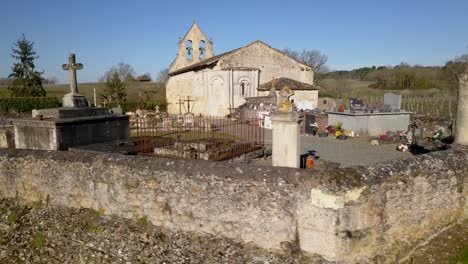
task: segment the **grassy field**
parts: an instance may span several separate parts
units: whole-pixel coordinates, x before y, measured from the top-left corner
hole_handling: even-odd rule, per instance
[[[449,95],[446,91],[442,91],[438,89],[416,90],[390,90],[374,89],[367,87],[373,82],[350,79],[340,80],[332,79],[323,79],[318,84],[321,88],[319,91],[319,97],[353,97],[357,98],[367,96],[381,96],[387,92],[393,92],[398,94],[407,95],[420,95],[424,96],[433,95]]]
[[[165,99],[165,90],[160,84],[156,83],[134,83],[126,89],[128,101],[137,101],[141,100],[141,102],[150,101],[159,101]],[[87,98],[89,102],[93,103],[93,89],[96,88],[97,100],[97,105],[102,104],[102,99],[100,95],[104,92],[105,83],[80,83],[78,85],[79,93],[83,95]],[[69,84],[62,84],[58,85],[44,85],[48,97],[54,97],[61,98],[70,91]],[[0,86],[0,97],[9,97],[10,93],[6,86]]]

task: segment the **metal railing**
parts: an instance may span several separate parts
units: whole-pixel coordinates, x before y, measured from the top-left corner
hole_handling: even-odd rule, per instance
[[[212,116],[197,116],[190,114],[186,114],[181,116],[160,118],[158,117],[139,117],[135,118],[132,133],[137,139],[137,151],[139,155],[153,155],[167,157],[200,159],[211,160],[224,160],[239,156],[246,153],[257,150],[262,149],[264,145],[264,128],[260,127],[263,120],[259,118],[252,118],[243,120]]]

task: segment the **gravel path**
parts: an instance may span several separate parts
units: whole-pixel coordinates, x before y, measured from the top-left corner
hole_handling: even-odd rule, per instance
[[[345,140],[338,140],[333,137],[329,137],[323,138],[311,136],[301,136],[301,152],[314,151],[319,158],[330,161],[340,163],[342,167],[357,165],[367,165],[385,161],[404,158],[413,156],[411,153],[405,152],[400,152],[396,150],[396,144],[387,144],[376,146],[371,145],[368,138],[357,138]]]
[[[412,153],[396,151],[396,144],[385,144],[377,146],[372,146],[369,139],[365,137],[345,140],[338,140],[334,137],[328,137],[322,138],[315,136],[301,135],[301,152],[306,153],[309,151],[315,151],[315,155],[324,160],[340,163],[341,167],[345,167],[357,165],[367,165],[390,160],[412,157]],[[271,131],[267,131],[265,135],[265,144],[271,146]]]

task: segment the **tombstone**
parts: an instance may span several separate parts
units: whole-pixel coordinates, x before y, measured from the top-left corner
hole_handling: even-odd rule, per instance
[[[118,107],[114,108],[111,108],[111,113],[114,115],[123,115],[123,111],[122,108]]]
[[[105,142],[128,139],[130,135],[129,116],[121,115],[113,115],[109,109],[97,107],[89,107],[85,97],[79,94],[76,75],[76,70],[82,69],[84,65],[75,62],[75,54],[70,54],[69,59],[69,63],[62,66],[63,69],[70,71],[70,93],[66,94],[63,99],[63,107],[59,108],[42,109],[32,112],[36,116],[40,116],[41,118],[32,118],[17,119],[13,121],[15,132],[15,142],[16,148],[27,149],[52,150],[67,150],[71,147]]]
[[[400,111],[401,109],[401,95],[390,93],[385,93],[384,96],[384,107],[385,109],[389,109],[391,111]]]
[[[183,121],[185,127],[186,126],[190,126],[190,127],[194,125],[194,114],[192,113],[186,113],[183,115],[184,123]]]
[[[349,101],[350,106],[350,110],[353,111],[359,111],[364,110],[365,107],[364,106],[362,100],[357,99],[355,98],[351,98]]]

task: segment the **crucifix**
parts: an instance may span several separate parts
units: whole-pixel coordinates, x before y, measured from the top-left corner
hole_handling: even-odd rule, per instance
[[[186,108],[187,113],[190,113],[190,104],[191,102],[195,102],[195,100],[189,98],[191,97],[189,95],[186,100],[182,100],[185,102],[187,102],[187,110]],[[185,109],[185,104],[184,107]]]
[[[77,83],[76,70],[80,70],[83,69],[83,64],[79,63],[76,63],[75,58],[75,54],[69,54],[69,64],[63,64],[62,67],[63,70],[68,70],[70,73],[70,93],[66,94],[63,99],[63,107],[87,107],[88,105],[86,98],[78,93],[78,87]]]
[[[74,55],[73,53],[69,55],[69,63],[67,64],[63,64],[62,66],[63,70],[68,70],[70,73],[70,92],[73,93],[78,93],[77,81],[76,74],[76,70],[80,70],[83,69],[83,64],[79,63],[76,63],[75,58],[75,53]]]
[[[180,105],[179,106],[179,115],[183,114],[182,113],[182,105],[185,103],[179,98],[178,102],[176,104]]]

